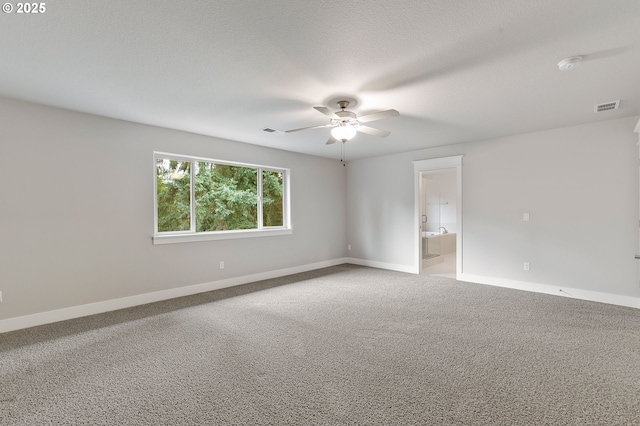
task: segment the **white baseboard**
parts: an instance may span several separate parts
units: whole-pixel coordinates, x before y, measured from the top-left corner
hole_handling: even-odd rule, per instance
[[[98,302],[66,308],[0,320],[0,333],[8,332],[31,327],[87,316],[146,304],[215,290],[249,283],[313,270],[348,263],[345,257],[331,260],[261,273],[237,277],[160,291]]]
[[[463,273],[457,275],[457,280],[462,281],[508,288],[573,298],[581,300],[597,302],[640,309],[640,298],[593,291],[581,289],[548,285],[515,280],[496,278]]]
[[[414,266],[401,265],[397,264],[382,262],[348,257],[350,258],[345,258],[345,263],[349,263],[362,266],[366,266],[376,268],[396,271],[415,274],[419,273]]]
[[[210,291],[293,274],[314,270],[346,263],[396,271],[416,274],[416,267],[354,258],[340,258],[332,260],[221,280],[137,295],[28,315],[0,320],[0,333],[6,332],[107,312]],[[463,281],[567,297],[640,309],[640,298],[592,291],[566,287],[560,287],[514,280],[487,277],[470,274],[458,274],[457,279]]]

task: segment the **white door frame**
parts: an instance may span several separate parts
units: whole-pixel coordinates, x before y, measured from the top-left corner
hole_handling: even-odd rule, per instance
[[[638,135],[638,145],[640,149],[640,121],[640,120],[639,120],[635,127],[634,131],[639,134]],[[637,252],[635,256],[636,259],[640,260],[640,245]],[[638,228],[639,242],[640,240],[640,217],[639,219],[639,230]],[[638,273],[640,279],[640,263],[638,267]],[[639,186],[640,184],[640,176],[639,178]],[[639,151],[639,159],[640,157],[640,150]]]
[[[462,265],[463,254],[462,237],[463,233],[462,210],[463,206],[462,201],[462,155],[453,156],[413,161],[414,169],[414,224],[418,224],[418,230],[414,234],[415,260],[415,271],[419,274],[422,270],[422,250],[420,224],[420,186],[421,188],[420,175],[421,172],[455,168],[456,170],[457,194],[457,199],[456,218],[457,222],[456,241],[456,276],[458,279],[463,272]]]

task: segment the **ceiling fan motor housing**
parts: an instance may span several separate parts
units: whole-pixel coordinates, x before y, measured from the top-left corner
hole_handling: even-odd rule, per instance
[[[334,114],[341,118],[339,119],[332,119],[333,124],[341,124],[339,123],[354,125],[358,124],[357,119],[357,115],[350,111],[341,110],[343,111],[338,111]]]
[[[343,110],[341,111],[334,112],[336,113],[334,114],[342,118],[350,118],[354,119],[356,118],[356,114],[350,111]]]

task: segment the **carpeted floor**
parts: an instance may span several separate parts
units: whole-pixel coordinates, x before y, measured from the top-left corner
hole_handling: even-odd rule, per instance
[[[0,335],[0,425],[67,424],[208,424],[305,425],[309,424],[546,425],[640,425],[640,310],[455,281],[449,278],[420,276],[349,265],[341,266]]]

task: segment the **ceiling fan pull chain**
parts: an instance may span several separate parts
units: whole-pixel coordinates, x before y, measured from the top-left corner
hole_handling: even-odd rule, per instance
[[[345,153],[346,147],[346,143],[343,141],[341,144],[341,151],[342,153],[341,157],[341,162],[343,163],[343,167],[346,167]]]

